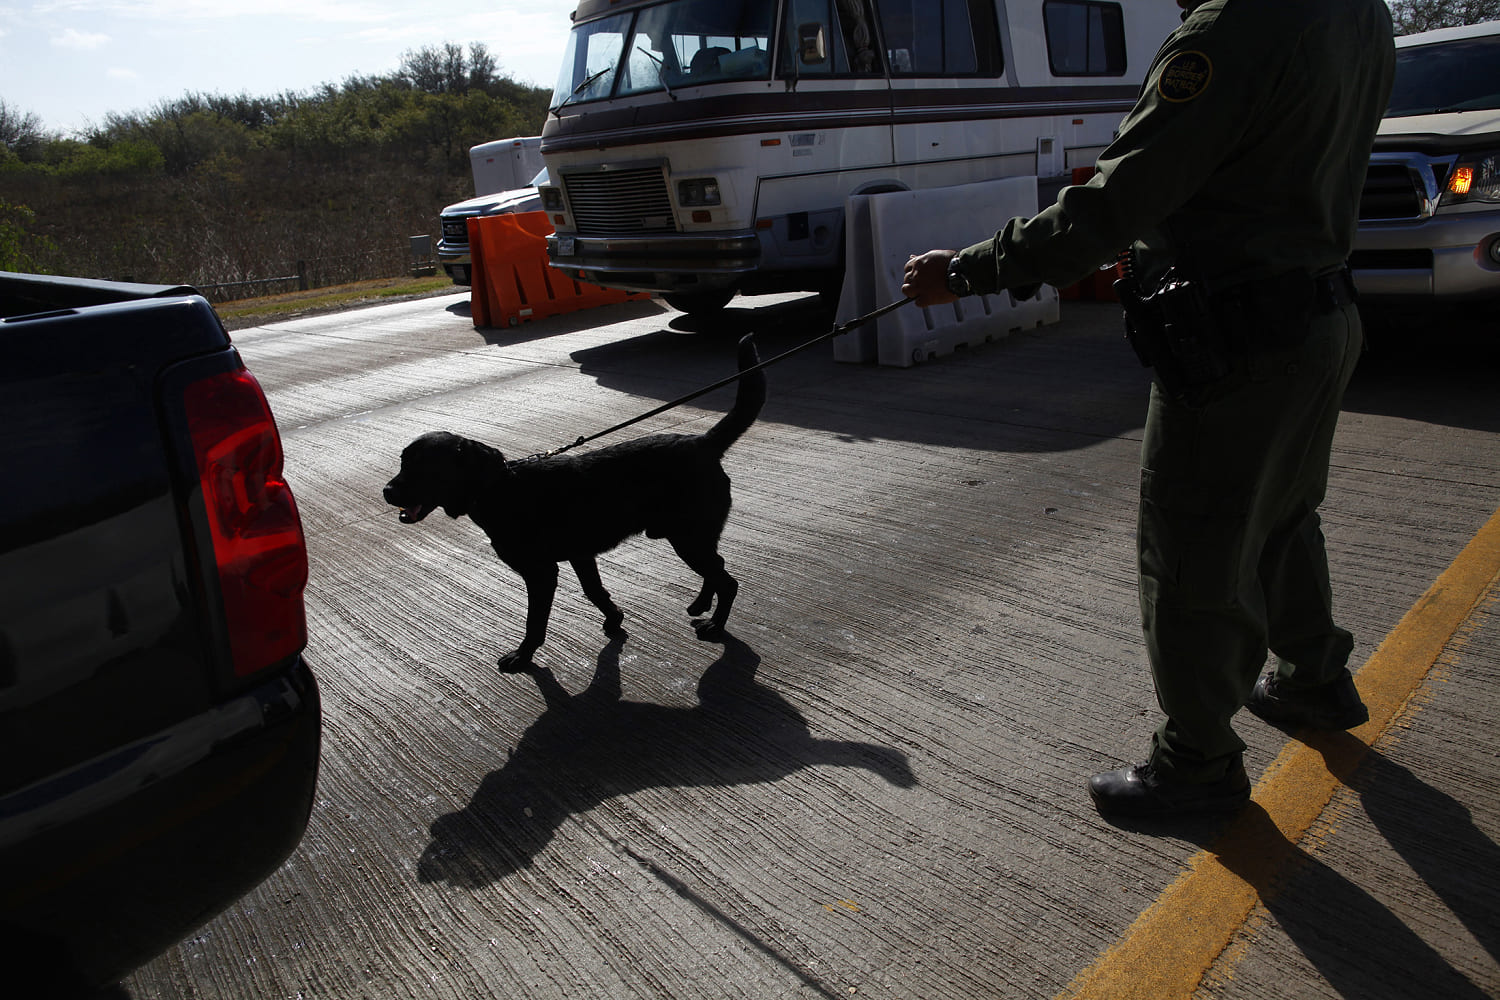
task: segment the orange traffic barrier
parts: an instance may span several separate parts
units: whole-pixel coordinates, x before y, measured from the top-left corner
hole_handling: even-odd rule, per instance
[[[481,235],[475,217],[467,221],[470,259],[471,316],[475,328],[486,328],[491,326],[487,290],[488,283],[485,279],[487,267]]]
[[[475,327],[514,326],[521,322],[611,303],[650,298],[647,294],[604,288],[577,280],[564,271],[550,267],[544,238],[554,230],[545,211],[473,217],[468,220],[471,263],[471,313]]]
[[[1118,295],[1113,286],[1114,281],[1123,276],[1119,263],[1097,271],[1084,281],[1091,286],[1088,297],[1101,302],[1119,302]]]

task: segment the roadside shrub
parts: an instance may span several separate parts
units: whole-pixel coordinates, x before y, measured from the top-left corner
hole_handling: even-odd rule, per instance
[[[46,238],[33,236],[26,231],[35,219],[35,213],[25,205],[16,205],[0,200],[0,270],[27,272],[35,272],[40,270],[33,252],[54,249]]]
[[[210,286],[303,274],[314,285],[401,274],[407,261],[409,236],[436,233],[441,208],[474,194],[467,149],[492,139],[539,133],[550,93],[498,76],[482,45],[465,57],[449,45],[430,58],[409,55],[411,74],[353,78],[303,94],[286,93],[271,98],[189,94],[141,114],[113,115],[81,137],[51,136],[27,146],[26,157],[0,145],[0,258],[31,270],[82,276]],[[12,113],[17,120],[36,128],[33,119]]]

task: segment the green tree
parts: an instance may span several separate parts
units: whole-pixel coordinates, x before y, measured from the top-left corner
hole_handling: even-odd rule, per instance
[[[51,138],[46,132],[39,117],[34,113],[21,111],[0,98],[0,146],[26,162],[34,162],[39,156],[41,147]]]
[[[475,90],[490,93],[501,79],[497,60],[483,43],[470,42],[466,56],[462,46],[448,41],[438,48],[430,46],[404,52],[398,76],[416,90],[435,95],[452,94],[463,95]]]
[[[471,42],[469,46],[469,61],[468,72],[470,89],[483,91],[489,93],[498,77],[498,63],[483,43]]]
[[[28,272],[38,270],[38,266],[28,247],[40,250],[56,250],[50,240],[30,236],[26,230],[35,220],[35,213],[25,205],[12,204],[0,199],[0,270]]]
[[[223,152],[239,156],[255,144],[251,126],[213,109],[211,100],[191,94],[174,101],[162,101],[146,115],[107,115],[104,126],[88,135],[90,145],[107,148],[121,142],[149,144],[159,150],[167,172],[177,174],[188,172],[201,162]],[[252,117],[259,117],[253,112],[246,112]]]

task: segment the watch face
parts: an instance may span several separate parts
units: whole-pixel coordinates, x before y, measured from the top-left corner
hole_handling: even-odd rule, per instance
[[[956,295],[963,296],[968,295],[971,291],[971,287],[966,277],[959,268],[956,257],[950,264],[947,273],[947,285],[950,292]]]

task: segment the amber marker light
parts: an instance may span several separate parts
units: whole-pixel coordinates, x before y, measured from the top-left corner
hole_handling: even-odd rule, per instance
[[[1456,168],[1450,178],[1448,185],[1448,190],[1455,195],[1463,196],[1469,193],[1473,180],[1474,168],[1467,166],[1461,166]]]

